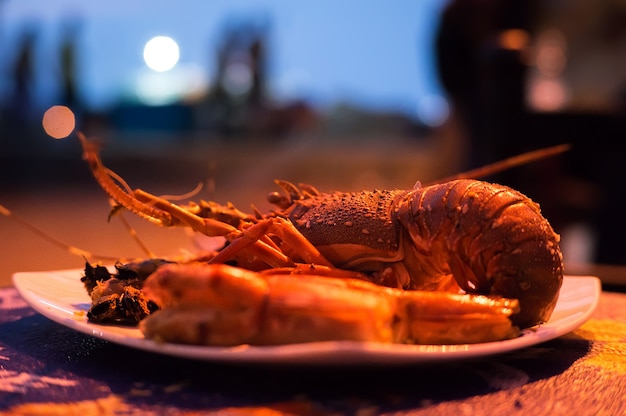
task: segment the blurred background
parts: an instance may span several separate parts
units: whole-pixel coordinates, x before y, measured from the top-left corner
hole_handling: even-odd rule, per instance
[[[528,151],[566,142],[573,146],[567,153],[483,178],[513,186],[537,201],[563,240],[567,272],[588,272],[592,263],[612,266],[626,264],[626,219],[622,218],[626,188],[620,182],[626,171],[621,142],[626,136],[626,3],[621,0],[528,1],[496,0],[446,0],[345,2],[235,1],[162,1],[0,0],[0,204],[52,235],[87,250],[120,257],[143,255],[118,222],[107,223],[108,203],[82,161],[76,137],[56,141],[45,134],[40,121],[51,105],[66,105],[76,113],[78,129],[101,144],[104,161],[131,184],[157,194],[182,194],[203,183],[198,198],[234,203],[241,209],[269,209],[264,196],[275,189],[274,178],[311,183],[323,191],[412,187],[417,180],[426,183]],[[0,219],[0,283],[17,271],[82,267],[82,261],[38,237],[6,218]],[[182,230],[163,230],[129,218],[149,247],[159,255],[194,249],[192,240]]]

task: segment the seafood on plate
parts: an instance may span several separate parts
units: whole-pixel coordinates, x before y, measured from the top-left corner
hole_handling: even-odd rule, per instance
[[[268,200],[277,208],[270,213],[246,213],[229,204],[223,205],[210,201],[193,202],[181,205],[139,189],[132,190],[120,177],[105,167],[95,146],[79,133],[83,149],[83,156],[101,187],[119,206],[161,226],[182,226],[210,236],[223,236],[228,244],[207,261],[211,264],[229,263],[253,271],[279,268],[299,273],[301,268],[309,264],[356,273],[379,286],[408,290],[425,290],[483,295],[515,299],[519,302],[519,310],[510,317],[514,325],[524,329],[548,321],[556,304],[563,277],[563,261],[558,236],[541,212],[539,205],[523,194],[506,186],[472,179],[461,179],[425,186],[418,182],[413,189],[323,193],[309,185],[295,185],[286,181],[275,181],[283,191],[269,194]]]

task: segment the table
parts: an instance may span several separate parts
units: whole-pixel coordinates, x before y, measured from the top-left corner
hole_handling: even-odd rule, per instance
[[[77,333],[38,314],[25,303],[13,287],[0,288],[0,414],[35,415],[149,414],[286,415],[376,415],[383,414],[406,415],[445,414],[626,415],[626,293],[604,291],[592,318],[576,331],[555,340],[507,354],[444,364],[382,367],[376,366],[354,368],[252,365],[197,362],[138,351]]]

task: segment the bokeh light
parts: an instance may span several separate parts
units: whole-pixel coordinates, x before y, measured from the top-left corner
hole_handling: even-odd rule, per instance
[[[179,62],[179,46],[171,37],[163,36],[155,36],[148,41],[144,46],[143,57],[146,64],[152,70],[159,72],[163,72],[171,70]]]
[[[42,123],[45,132],[50,136],[56,139],[63,139],[71,134],[75,127],[75,117],[73,112],[68,107],[57,105],[50,108],[44,113]]]
[[[500,47],[510,50],[521,50],[529,46],[530,39],[530,35],[526,31],[519,29],[509,29],[503,31],[499,33],[498,40]]]
[[[449,104],[445,97],[437,94],[426,94],[419,100],[417,110],[417,116],[420,121],[426,125],[432,127],[436,127],[444,124],[449,117],[450,113]]]
[[[557,111],[563,109],[568,99],[568,92],[565,84],[561,78],[537,77],[531,81],[529,99],[530,105],[535,109],[541,111]]]

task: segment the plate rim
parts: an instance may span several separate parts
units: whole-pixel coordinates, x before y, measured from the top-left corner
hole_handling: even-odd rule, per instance
[[[555,311],[558,315],[565,295],[571,296],[569,290],[585,288],[585,294],[578,297],[585,300],[584,306],[573,316],[566,315],[559,319],[562,323],[555,327],[555,313],[547,323],[523,331],[521,336],[513,339],[479,344],[440,345],[417,345],[346,341],[331,341],[271,346],[255,346],[245,345],[230,347],[198,346],[155,342],[144,337],[138,328],[128,328],[117,326],[95,324],[87,321],[86,312],[90,305],[90,299],[80,280],[83,269],[60,270],[13,273],[12,280],[15,288],[28,305],[38,313],[63,326],[83,334],[128,347],[164,355],[203,361],[228,362],[303,364],[403,364],[429,363],[481,357],[506,353],[552,340],[573,331],[589,319],[597,307],[601,291],[601,280],[595,276],[564,275],[563,283]],[[68,299],[75,299],[74,307],[55,302],[41,291],[32,287],[33,280],[41,277],[53,275],[76,291],[78,298],[68,295]],[[575,281],[579,285],[571,289]]]

